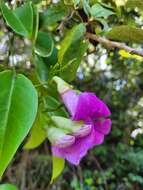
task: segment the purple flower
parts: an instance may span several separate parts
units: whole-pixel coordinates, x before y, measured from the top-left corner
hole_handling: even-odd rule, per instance
[[[80,135],[77,135],[79,131],[75,134],[76,133],[69,134],[75,137],[75,139],[72,144],[63,148],[59,146],[52,146],[52,152],[54,156],[61,157],[67,160],[71,163],[75,165],[78,165],[82,157],[86,155],[87,151],[97,145],[102,144],[104,140],[104,136],[108,134],[110,132],[111,126],[111,120],[108,118],[111,114],[108,108],[105,103],[98,98],[95,94],[88,92],[83,92],[78,94],[74,89],[73,91],[71,86],[70,86],[61,79],[58,77],[54,77],[55,82],[56,80],[58,90],[65,105],[70,114],[73,121],[81,121],[84,123],[83,126],[86,126],[84,131],[84,127],[80,131]],[[84,132],[87,130],[87,125],[89,129],[87,133]],[[82,133],[85,135],[81,135]]]

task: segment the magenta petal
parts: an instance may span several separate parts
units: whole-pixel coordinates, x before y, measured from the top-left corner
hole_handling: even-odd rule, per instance
[[[111,123],[112,123],[110,119],[104,119],[106,120],[102,121],[95,122],[94,126],[95,130],[99,131],[100,132],[105,135],[109,134],[109,133],[111,129]]]
[[[76,142],[76,143],[68,148],[62,149],[55,146],[52,147],[52,152],[54,156],[61,157],[65,159],[71,163],[71,164],[78,165],[82,157],[86,155],[87,151],[87,149],[82,148],[82,147],[79,143],[79,141]]]
[[[89,149],[96,145],[103,143],[104,139],[104,135],[101,133],[95,130],[93,126],[91,133],[87,136],[82,138],[78,138],[74,144],[69,147],[65,148],[61,148],[63,149],[53,146],[52,149],[53,155],[56,156],[61,157],[67,160],[71,163],[75,165],[78,165],[82,157],[84,157]]]
[[[94,119],[102,117],[107,117],[111,114],[108,108],[105,103],[98,98],[92,93],[84,92],[79,95],[79,97],[77,105],[75,114],[73,118],[75,120],[87,120],[90,116],[90,118]]]
[[[96,128],[93,127],[91,132],[90,135],[89,135],[85,138],[84,138],[86,141],[87,146],[88,144],[88,149],[95,147],[94,146],[102,144],[104,140],[104,134],[94,129]]]
[[[76,109],[78,101],[79,96],[77,94],[74,90],[70,90],[62,94],[62,96],[61,96],[64,103],[67,109],[71,115],[72,116],[76,115],[75,114]]]
[[[109,109],[105,103],[101,100],[98,98],[99,103],[100,101],[99,105],[99,109],[97,113],[98,116],[99,114],[99,117],[107,117],[111,115],[111,113]],[[96,113],[95,114],[96,116]]]

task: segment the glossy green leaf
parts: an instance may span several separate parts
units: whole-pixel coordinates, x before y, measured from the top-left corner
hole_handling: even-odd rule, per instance
[[[53,77],[53,73],[52,68],[57,62],[58,58],[57,59],[58,50],[55,48],[54,48],[51,55],[48,57],[41,57],[38,55],[35,56],[36,69],[38,76],[38,77],[41,82],[45,82],[49,80]]]
[[[107,17],[114,14],[114,12],[109,9],[108,9],[104,7],[98,3],[94,5],[91,7],[91,8],[90,12],[93,17],[98,18],[103,17]]]
[[[45,140],[47,136],[45,131],[44,128],[46,124],[46,122],[45,115],[39,110],[37,114],[37,116],[32,128],[30,135],[27,142],[24,147],[26,149],[33,149],[37,147]]]
[[[53,182],[62,172],[64,168],[65,164],[65,160],[63,158],[53,157],[52,158],[53,165],[52,174],[51,183],[53,183]]]
[[[34,44],[37,38],[39,26],[39,14],[37,6],[34,5],[32,6],[33,10],[33,30],[32,37]]]
[[[24,4],[23,6],[16,9],[14,11],[8,8],[2,0],[1,5],[1,9],[4,17],[7,23],[13,30],[14,31],[19,34],[26,37],[30,37],[31,33],[32,33],[33,25],[33,11],[32,6],[30,2]]]
[[[34,87],[29,79],[28,79],[24,76],[20,74],[15,74],[11,71],[5,71],[0,73],[0,85],[1,89],[0,94],[0,178],[16,152],[19,146],[22,142],[28,133],[33,124],[34,121],[36,116],[38,103],[38,98],[37,93]]]
[[[17,16],[17,15],[13,13],[13,11],[8,8],[2,1],[1,4],[1,9],[4,17],[8,25],[17,33],[23,36],[28,36],[28,33],[18,17]]]
[[[85,24],[80,24],[78,25],[77,25],[74,27],[69,31],[68,32],[66,36],[62,42],[61,45],[58,55],[58,60],[61,65],[64,65],[68,63],[69,60],[70,62],[73,58],[71,60],[67,59],[66,54],[68,54],[70,50],[68,49],[73,49],[73,47],[75,48],[76,46],[76,50],[78,46],[75,45],[78,41],[82,39],[86,31],[86,29]],[[74,50],[75,54],[76,52],[74,48]]]
[[[87,16],[89,16],[90,10],[91,8],[89,4],[89,1],[85,0],[83,0],[83,9]]]
[[[47,57],[51,55],[52,52],[54,47],[54,43],[52,37],[50,33],[43,32],[39,31],[41,32],[38,32],[38,34],[35,46],[35,52],[39,55],[43,57]]]
[[[70,82],[71,81],[75,78],[77,70],[86,51],[88,46],[88,43],[85,41],[79,41],[77,42],[69,48],[68,52],[66,52],[65,57],[64,59],[67,60],[67,64],[63,66],[59,73],[60,76],[65,80]],[[77,48],[78,46],[78,49],[76,49]],[[76,50],[75,52],[75,48]],[[68,76],[67,74],[68,72]]]
[[[43,58],[37,55],[38,56],[35,56],[36,70],[40,81],[43,82],[47,81],[49,76],[49,72],[48,65],[44,62]]]
[[[50,56],[46,58],[46,61],[48,65],[55,65],[57,63],[58,59],[58,49],[56,48],[54,48],[51,55]]]
[[[54,4],[49,7],[48,8],[47,10],[40,14],[40,19],[42,23],[42,25],[46,27],[47,26],[52,25],[58,22],[59,21],[60,21],[68,14],[68,10],[62,2],[57,3],[59,4]]]
[[[87,45],[86,41],[83,40],[86,29],[84,24],[78,24],[80,25],[76,25],[73,29],[69,30],[64,40],[62,41],[60,49],[58,55],[58,64],[55,66],[60,67],[56,70],[58,70],[56,74],[61,76],[64,80],[68,81],[72,81],[74,78],[76,74],[78,68],[82,60],[83,56],[87,49]],[[68,71],[68,76],[67,74]]]
[[[16,8],[13,12],[14,15],[14,12],[17,17],[21,22],[23,26],[27,32],[29,36],[31,36],[33,29],[33,10],[32,6],[30,2],[27,3],[26,2],[23,6]]]
[[[125,25],[120,25],[122,26],[117,26],[112,28],[107,34],[106,36],[108,36],[106,37],[112,40],[122,41],[125,42],[140,43],[142,44],[143,42],[143,30],[139,28],[134,27]]]
[[[14,185],[8,184],[4,184],[0,185],[0,190],[18,190]]]

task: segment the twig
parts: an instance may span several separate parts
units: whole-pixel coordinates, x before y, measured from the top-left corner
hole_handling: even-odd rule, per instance
[[[80,181],[80,189],[83,190],[84,189],[83,186],[83,181],[82,170],[80,166],[77,167]]]
[[[125,51],[130,53],[131,54],[135,54],[140,56],[143,57],[143,50],[138,50],[128,46],[126,44],[114,41],[109,40],[103,37],[97,36],[96,34],[86,33],[87,38],[90,39],[94,40],[106,46],[106,47],[115,48],[121,49],[125,50]]]
[[[60,24],[57,29],[57,32],[59,32],[63,31],[63,27],[64,28],[66,23],[72,18],[75,12],[76,11],[72,11],[69,15],[64,18]]]
[[[96,165],[102,176],[103,177],[105,190],[108,190],[108,185],[105,175],[104,176],[104,171],[102,167],[101,166],[100,162],[98,160],[95,155],[92,154],[94,153],[90,152],[90,156],[93,161],[95,161]]]
[[[106,179],[104,175],[103,169],[102,168],[99,162],[95,156],[94,155],[94,159],[96,163],[97,167],[101,173],[103,177],[104,181],[105,190],[108,190],[108,187]]]

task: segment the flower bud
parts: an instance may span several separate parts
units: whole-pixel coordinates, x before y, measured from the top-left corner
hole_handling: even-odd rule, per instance
[[[74,121],[70,119],[68,119],[64,117],[56,116],[52,116],[51,118],[56,125],[58,127],[62,129],[64,129],[68,131],[70,132],[68,133],[73,133],[80,129],[83,124],[84,126],[84,122],[82,121]]]
[[[75,116],[78,100],[78,95],[76,91],[74,90],[72,90],[72,86],[71,86],[62,79],[56,76],[52,78],[54,79],[53,80],[57,83],[57,89],[61,96],[62,100],[66,107],[72,117],[74,117],[74,114]]]
[[[71,86],[63,80],[60,78],[56,76],[52,78],[54,79],[53,80],[57,83],[57,88],[59,93],[62,94],[71,89]]]
[[[92,125],[86,124],[85,125],[83,121],[73,121],[70,119],[69,119],[62,117],[57,116],[53,116],[51,117],[54,122],[56,125],[58,127],[65,130],[70,131],[68,132],[76,137],[83,137],[88,135],[91,131]]]
[[[79,130],[78,129],[75,133],[71,134],[74,135],[74,136],[79,138],[87,136],[89,134],[90,134],[92,127],[92,125],[85,125],[81,126]]]
[[[67,134],[67,131],[54,127],[50,127],[49,129],[48,127],[48,137],[49,141],[53,144],[52,145],[56,146],[60,148],[65,148],[71,145],[75,142],[75,137]]]
[[[59,147],[60,148],[65,148],[71,146],[73,143],[74,145],[75,139],[75,137],[70,135],[65,135],[63,138],[55,142],[55,146]]]

